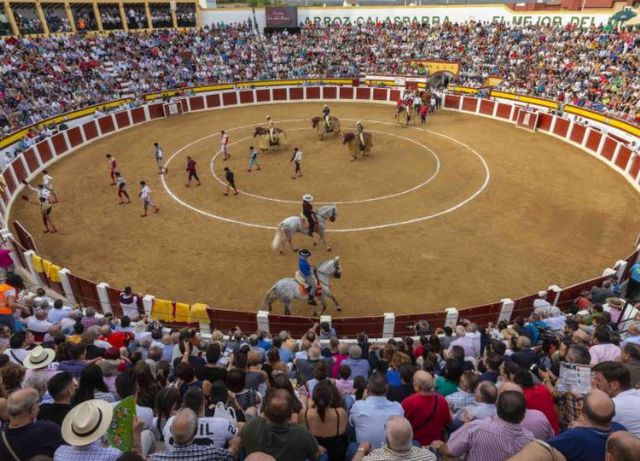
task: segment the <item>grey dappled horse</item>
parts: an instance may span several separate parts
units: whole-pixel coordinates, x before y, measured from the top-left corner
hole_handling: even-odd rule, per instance
[[[294,299],[307,299],[307,294],[303,292],[302,287],[295,278],[286,278],[278,280],[265,295],[262,305],[262,309],[268,308],[269,313],[272,311],[272,305],[274,301],[281,301],[284,305],[284,315],[291,315],[291,304]],[[324,313],[327,307],[327,298],[331,299],[334,303],[338,312],[342,310],[337,300],[330,290],[330,280],[333,278],[337,279],[341,278],[341,270],[339,256],[335,258],[323,261],[317,267],[315,272],[321,287],[321,293],[319,300],[322,306],[322,310],[321,314]],[[313,316],[318,316],[317,312],[313,311]]]
[[[293,252],[298,250],[294,247],[292,243],[293,236],[298,233],[308,234],[307,230],[303,225],[303,218],[299,216],[292,216],[285,219],[277,225],[276,233],[272,242],[272,249],[275,251],[279,250],[282,255],[285,247],[285,242],[288,242]],[[332,251],[325,238],[326,221],[336,222],[337,214],[337,209],[335,205],[327,205],[321,207],[316,210],[316,215],[317,221],[314,236],[316,233],[319,237],[319,240],[323,242],[327,251]]]

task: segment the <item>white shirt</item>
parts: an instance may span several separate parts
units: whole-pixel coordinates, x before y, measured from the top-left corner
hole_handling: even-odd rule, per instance
[[[157,159],[162,159],[163,157],[163,150],[159,147],[157,147],[155,151],[155,155]]]
[[[630,389],[619,393],[613,400],[615,405],[615,414],[613,421],[617,422],[625,426],[629,432],[633,434],[637,437],[640,437],[640,389]]]
[[[300,162],[302,158],[302,151],[298,150],[294,155],[293,157],[293,161],[296,162]]]
[[[589,350],[591,357],[591,361],[590,363],[592,366],[605,361],[615,361],[621,355],[621,351],[619,347],[611,343],[606,343],[602,344],[593,345]]]
[[[54,324],[59,322],[64,319],[68,317],[72,309],[68,306],[64,306],[60,309],[52,308],[48,311],[47,321]]]
[[[198,417],[198,432],[195,439],[210,439],[216,447],[224,448],[229,440],[230,440],[237,434],[237,427],[225,418],[207,417]],[[163,428],[163,434],[166,452],[176,450],[173,446],[173,438],[170,431],[174,416],[172,416],[167,421]]]
[[[462,346],[465,352],[465,356],[476,357],[478,356],[478,352],[475,349],[475,345],[474,338],[469,337],[467,333],[464,337],[459,337],[453,341],[451,343],[448,349],[449,354],[454,346]]]
[[[551,329],[555,331],[560,331],[564,329],[565,327],[566,321],[566,317],[563,315],[558,315],[560,316],[556,316],[543,319],[544,323]]]
[[[141,189],[140,194],[140,198],[143,200],[150,200],[151,190],[148,185],[147,187],[146,185]]]
[[[39,320],[33,316],[28,319],[27,326],[28,330],[39,333],[44,333],[49,332],[50,327],[54,325],[46,320]]]
[[[221,143],[222,145],[226,145],[228,144],[229,136],[226,134],[221,136]]]
[[[4,355],[8,356],[11,362],[22,366],[25,358],[29,355],[29,351],[20,347],[19,349],[9,349],[5,350]]]
[[[125,303],[120,300],[120,304],[122,308],[124,315],[128,316],[131,320],[137,320],[139,317],[138,307],[137,304],[138,300],[138,296],[133,296],[132,303]]]

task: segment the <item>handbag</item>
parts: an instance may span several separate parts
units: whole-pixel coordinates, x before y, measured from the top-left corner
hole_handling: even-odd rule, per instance
[[[221,418],[225,419],[234,425],[237,425],[237,419],[235,410],[231,407],[226,406],[223,402],[218,402],[215,407],[213,417],[217,418]]]

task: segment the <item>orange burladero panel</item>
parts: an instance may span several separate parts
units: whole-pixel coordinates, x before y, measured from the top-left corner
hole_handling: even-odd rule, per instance
[[[69,142],[72,148],[73,147],[77,146],[83,143],[82,136],[80,129],[80,127],[75,127],[66,131]]]
[[[273,100],[276,101],[286,101],[287,99],[287,90],[284,88],[276,88],[272,90],[273,92]]]
[[[233,92],[228,92],[222,93],[222,102],[224,106],[235,105],[238,103],[237,97],[237,93],[235,91]]]
[[[127,111],[123,111],[116,114],[115,115],[116,121],[118,128],[124,128],[129,126],[130,124],[129,116]]]
[[[221,105],[220,100],[220,95],[218,94],[211,94],[213,95],[209,95],[206,97],[207,107],[209,108],[218,107]]]
[[[299,88],[297,87],[295,88],[289,88],[289,99],[292,100],[302,100],[304,97],[304,93],[303,88]]]
[[[511,114],[512,106],[508,104],[500,103],[498,103],[498,107],[497,110],[496,115],[498,118],[509,119]]]
[[[631,157],[631,150],[626,146],[622,145],[620,148],[618,155],[615,162],[617,166],[623,169],[626,169],[628,165],[629,160]],[[606,147],[606,142],[605,145]]]
[[[571,133],[570,140],[579,144],[583,142],[586,131],[586,127],[583,125],[576,123],[575,122],[573,129]]]
[[[94,121],[83,123],[82,128],[84,132],[85,138],[88,141],[97,137],[98,136],[98,132]]]
[[[28,175],[21,160],[18,157],[12,164],[15,173],[17,178],[18,182],[23,182],[21,181],[25,180]]]
[[[337,88],[333,87],[323,87],[322,92],[323,90],[323,98],[326,99],[336,99],[337,97]]]
[[[320,88],[318,87],[307,87],[305,88],[306,92],[306,98],[309,99],[320,99]]]
[[[148,106],[149,113],[150,117],[150,119],[153,119],[164,118],[164,108],[162,103],[157,103],[159,104],[152,104]]]
[[[591,131],[587,140],[586,147],[594,152],[597,152],[602,136],[602,133],[598,131],[592,130]],[[610,156],[609,159],[611,158]]]
[[[10,172],[11,167],[9,167],[3,172],[3,176],[5,184],[7,185],[7,189],[9,193],[14,193],[12,192],[16,190],[16,185]]]
[[[30,172],[34,172],[38,169],[39,165],[38,159],[33,149],[27,149],[23,154]]]
[[[468,111],[475,112],[477,107],[477,103],[478,99],[477,98],[469,97],[464,97],[463,100],[462,106],[462,110]]]
[[[202,96],[197,96],[189,98],[190,108],[190,110],[194,111],[197,110],[201,110],[205,108],[205,104],[204,99]]]
[[[242,104],[254,103],[254,97],[253,90],[245,90],[239,92],[240,102]]]
[[[601,155],[609,160],[611,160],[612,159],[615,152],[616,146],[617,148],[618,142],[617,141],[608,136],[606,136],[601,154]]]
[[[144,113],[144,108],[140,107],[131,110],[131,117],[132,119],[134,124],[140,123],[146,121],[145,112]]]
[[[493,116],[493,113],[496,102],[490,100],[482,99],[480,103],[480,109],[479,111],[481,114]]]
[[[389,90],[382,88],[374,88],[373,91],[373,99],[377,101],[387,101],[388,93]]]
[[[57,155],[59,155],[65,152],[68,148],[66,141],[63,134],[61,133],[60,133],[55,135],[51,138],[54,149]]]
[[[569,121],[561,118],[557,118],[556,123],[554,130],[554,134],[555,134],[562,137],[566,137],[569,127],[570,124]]]
[[[548,131],[550,131],[551,126],[553,118],[553,116],[549,114],[543,113],[539,113],[537,130]]]
[[[100,127],[101,131],[103,135],[110,132],[115,130],[115,127],[111,116],[107,115],[98,119],[98,123]]]
[[[38,151],[39,151],[42,162],[45,163],[53,158],[53,154],[47,140],[44,140],[37,144]]]
[[[256,98],[257,102],[267,102],[271,100],[271,97],[270,90],[266,89],[259,89],[257,90],[256,91]]]
[[[342,99],[353,99],[354,92],[352,87],[340,87],[339,92],[339,98]]]

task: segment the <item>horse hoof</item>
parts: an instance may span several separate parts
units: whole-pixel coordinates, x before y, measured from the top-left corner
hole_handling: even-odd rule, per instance
[[[327,248],[327,251],[330,252],[333,250],[331,248]]]

